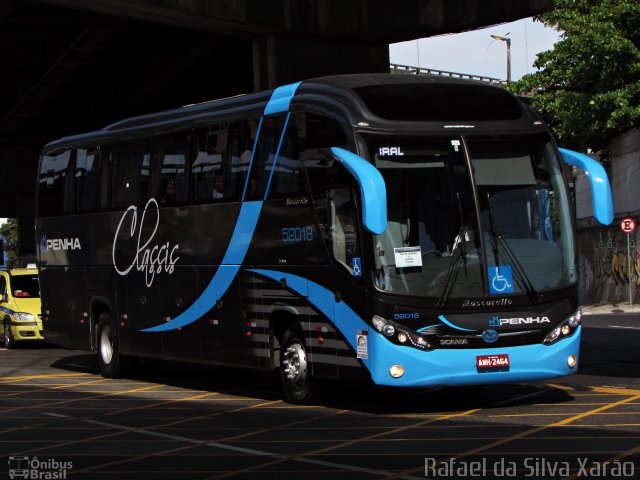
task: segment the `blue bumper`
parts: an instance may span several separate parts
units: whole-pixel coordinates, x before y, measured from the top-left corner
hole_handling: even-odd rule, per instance
[[[548,379],[576,373],[578,366],[570,368],[567,363],[568,356],[573,355],[578,359],[580,345],[581,325],[572,336],[561,340],[550,346],[539,344],[513,347],[482,349],[438,349],[427,352],[408,347],[397,346],[372,329],[369,332],[369,357],[367,363],[374,383],[381,385],[410,387],[451,386],[531,381]],[[510,370],[503,372],[478,373],[476,365],[476,355],[509,354]],[[391,377],[389,370],[392,365],[401,365],[404,369],[404,375],[397,379]]]

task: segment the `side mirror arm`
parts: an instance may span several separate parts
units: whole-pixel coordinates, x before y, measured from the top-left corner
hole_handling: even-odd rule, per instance
[[[613,222],[614,213],[612,193],[610,183],[607,174],[602,165],[588,156],[568,149],[560,148],[559,150],[565,163],[576,167],[585,172],[589,178],[592,196],[592,201],[595,219],[602,225],[609,225]]]
[[[367,230],[375,234],[381,234],[387,229],[387,211],[386,186],[383,177],[377,168],[369,162],[361,157],[353,153],[338,147],[332,147],[331,151],[335,159],[344,166],[356,180],[360,188],[362,209],[363,225]]]

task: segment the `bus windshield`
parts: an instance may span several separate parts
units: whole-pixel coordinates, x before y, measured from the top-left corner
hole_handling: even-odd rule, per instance
[[[499,138],[423,137],[368,135],[365,139],[371,160],[384,176],[387,190],[388,226],[383,234],[374,236],[375,283],[378,288],[385,291],[430,297],[453,298],[525,293],[535,295],[536,291],[566,286],[576,281],[572,225],[566,189],[557,158],[548,138],[540,136]]]

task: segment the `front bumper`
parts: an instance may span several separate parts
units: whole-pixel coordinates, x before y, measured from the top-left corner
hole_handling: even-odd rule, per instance
[[[569,367],[567,363],[568,357],[572,354],[578,361],[582,326],[579,326],[573,335],[549,346],[540,344],[500,348],[472,349],[437,349],[430,351],[422,351],[409,347],[399,346],[390,342],[382,335],[372,329],[369,330],[369,357],[366,363],[374,383],[381,385],[411,387],[476,385],[543,380],[576,373],[578,366]],[[509,354],[510,370],[503,372],[478,373],[476,365],[476,355]],[[404,375],[399,378],[392,378],[388,370],[394,365],[401,365],[404,369]]]
[[[13,321],[11,324],[11,328],[13,337],[16,341],[31,340],[44,340],[42,323],[38,322],[35,322],[35,326],[32,322],[17,322]]]

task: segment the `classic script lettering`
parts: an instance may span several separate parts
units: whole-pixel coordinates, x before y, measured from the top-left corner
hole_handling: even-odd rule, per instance
[[[113,241],[112,252],[112,257],[115,270],[121,276],[127,275],[134,267],[139,271],[144,272],[146,285],[150,287],[154,281],[155,275],[164,272],[169,274],[173,273],[175,265],[180,258],[177,254],[179,245],[171,246],[169,241],[163,244],[152,244],[159,225],[159,213],[157,201],[152,197],[146,204],[138,222],[138,214],[136,205],[129,206],[123,214],[118,224]],[[129,221],[129,239],[137,238],[137,243],[135,256],[130,261],[125,269],[119,268],[116,259],[116,252],[121,229]],[[147,238],[143,238],[143,232],[146,220],[153,227],[152,232]]]

